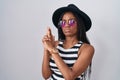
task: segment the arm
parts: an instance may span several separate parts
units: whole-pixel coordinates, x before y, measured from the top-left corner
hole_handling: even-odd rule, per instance
[[[48,50],[44,49],[44,53],[42,66],[42,74],[45,79],[48,79],[52,73],[52,71],[50,69],[49,65],[50,55]]]
[[[44,53],[42,67],[42,74],[45,79],[47,79],[51,76],[52,72],[50,68],[49,63],[51,55],[49,52],[47,44],[50,45],[51,43],[53,48],[54,44],[54,38],[51,34],[51,31],[49,27],[47,32],[46,35],[45,34],[42,40],[44,48]],[[49,41],[50,44],[48,44]],[[50,39],[49,40],[49,38],[50,38]]]
[[[53,54],[51,54],[55,61],[55,62],[57,65],[59,69],[63,75],[65,79],[66,80],[73,80],[84,72],[88,66],[91,62],[94,52],[94,49],[91,45],[87,44],[83,44],[78,54],[79,54],[79,56],[77,60],[73,66],[74,67],[70,68],[64,63],[62,59],[59,55],[60,54],[58,54],[51,52]]]

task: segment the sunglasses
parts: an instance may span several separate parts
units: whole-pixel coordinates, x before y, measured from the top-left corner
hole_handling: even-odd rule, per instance
[[[74,25],[75,25],[76,21],[75,19],[70,19],[69,18],[68,23],[67,22],[66,20],[60,20],[58,24],[59,24],[60,27],[65,27],[66,23],[67,24],[71,27]]]

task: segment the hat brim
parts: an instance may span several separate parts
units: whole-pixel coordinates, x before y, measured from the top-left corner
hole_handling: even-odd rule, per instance
[[[61,16],[64,12],[66,12],[70,11],[77,14],[79,18],[82,18],[85,25],[86,32],[87,31],[91,28],[92,22],[91,24],[91,20],[88,15],[79,9],[75,6],[76,7],[71,7],[67,6],[69,7],[62,7],[56,10],[53,14],[52,19],[53,23],[57,29],[58,27],[58,23]]]

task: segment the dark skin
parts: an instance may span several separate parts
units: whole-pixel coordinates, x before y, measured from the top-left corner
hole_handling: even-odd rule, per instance
[[[63,75],[65,79],[66,80],[73,80],[83,73],[87,68],[90,64],[92,60],[92,58],[94,54],[94,49],[92,45],[84,43],[81,47],[78,52],[78,58],[74,64],[72,68],[69,68],[64,62],[60,56],[58,52],[54,52],[53,50],[55,49],[58,44],[59,41],[55,41],[54,36],[53,38],[52,32],[50,28],[49,27],[45,36],[44,36],[42,40],[44,47],[44,54],[42,68],[42,73],[44,78],[46,79],[50,77],[52,73],[51,68],[50,70],[49,63],[50,58],[51,56],[54,60],[58,68]],[[64,45],[63,45],[65,49],[71,48],[73,46],[78,42],[77,37],[77,24],[73,25],[72,27],[67,24],[64,25],[66,26],[62,28],[63,34],[64,32],[65,38]],[[62,19],[67,21],[68,24],[68,20],[72,18],[75,18],[73,14],[70,12],[66,12],[63,16],[63,18]]]

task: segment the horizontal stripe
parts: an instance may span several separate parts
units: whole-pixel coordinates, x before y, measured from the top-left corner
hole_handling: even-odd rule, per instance
[[[78,57],[70,57],[62,56],[61,58],[64,60],[77,60]]]
[[[73,64],[67,64],[67,66],[71,68],[72,66],[73,68]]]
[[[78,51],[80,49],[78,48],[65,49],[63,47],[57,46],[57,50],[58,49],[64,52],[71,52]]]
[[[53,72],[59,75],[61,75],[63,74],[59,71],[55,71]]]
[[[70,64],[74,64],[76,60],[64,60],[65,63]]]
[[[59,53],[60,56],[66,58],[64,57],[69,58],[77,58],[78,56],[78,54],[65,54]]]
[[[58,66],[54,63],[50,62],[50,65],[56,67]]]
[[[59,74],[55,72],[52,73],[57,77],[63,78],[62,74]]]
[[[52,74],[52,78],[55,80],[66,80],[63,78],[59,77],[54,74]]]
[[[74,54],[78,53],[78,50],[71,51],[67,52],[69,51],[64,51],[60,49],[58,49],[59,53],[64,54]]]
[[[76,48],[80,48],[80,45],[82,44],[77,44],[72,47],[68,49]],[[63,47],[63,44],[59,44],[60,47]]]
[[[80,41],[74,45],[78,44],[82,44],[84,42]],[[63,44],[63,41],[59,41],[59,44]]]

